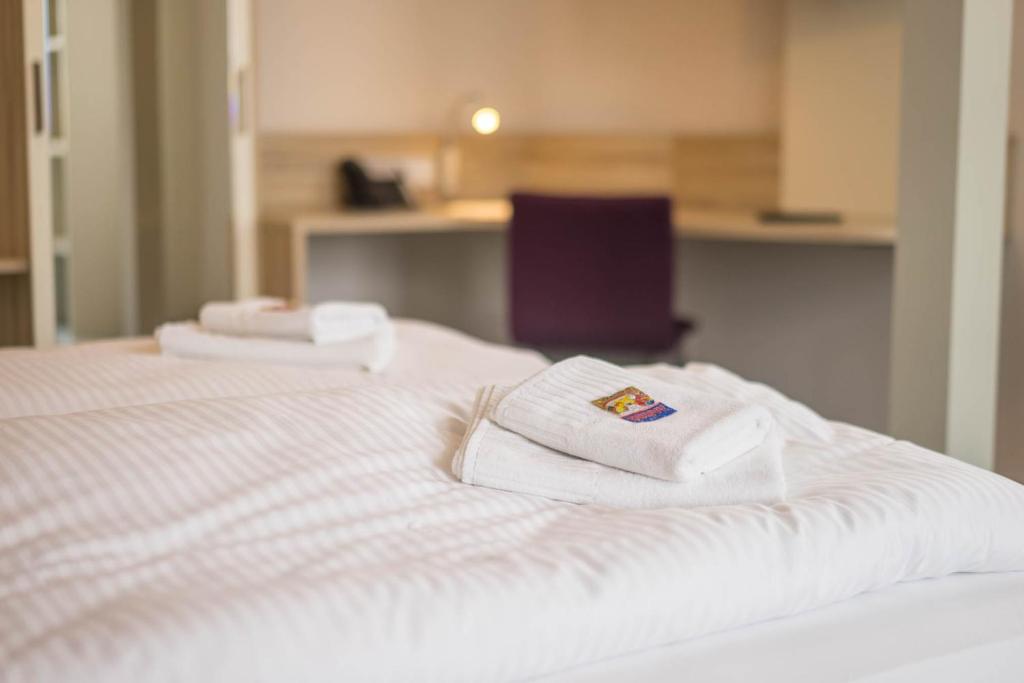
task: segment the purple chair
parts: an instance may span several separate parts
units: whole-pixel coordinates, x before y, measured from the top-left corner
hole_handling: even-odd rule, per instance
[[[673,247],[670,199],[662,197],[567,197],[517,193],[511,196],[513,214],[509,236],[511,317],[513,339],[520,343],[540,347],[658,352],[671,350],[693,326],[690,320],[675,320],[672,310]]]

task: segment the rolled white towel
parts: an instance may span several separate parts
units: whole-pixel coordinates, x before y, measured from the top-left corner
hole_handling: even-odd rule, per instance
[[[306,341],[233,336],[213,333],[194,323],[170,323],[160,326],[155,334],[162,353],[169,356],[194,359],[253,362],[290,365],[362,368],[374,373],[384,370],[393,358],[395,351],[395,337],[393,327],[389,321],[372,333],[349,341],[326,345],[316,345]]]
[[[206,330],[221,334],[311,341],[316,344],[333,344],[361,338],[371,334],[389,321],[387,311],[380,304],[364,302],[329,302],[289,309],[284,299],[254,298],[231,302],[210,302],[201,308],[198,321]]]
[[[781,460],[782,436],[775,428],[762,444],[732,462],[702,476],[682,482],[671,482],[610,467],[555,451],[499,426],[487,417],[509,388],[488,386],[480,391],[469,426],[452,462],[452,473],[465,483],[577,503],[593,503],[626,508],[693,507],[735,504],[773,504],[785,498],[785,481]]]
[[[496,404],[492,417],[501,426],[555,450],[609,466],[672,481],[689,480],[712,471],[763,444],[773,427],[773,417],[765,408],[659,381],[586,356],[576,356],[547,368],[514,388]]]

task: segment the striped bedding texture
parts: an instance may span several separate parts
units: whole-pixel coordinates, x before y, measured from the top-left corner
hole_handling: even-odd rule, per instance
[[[77,413],[61,397],[38,401],[45,413],[0,419],[0,670],[8,681],[502,681],[528,678],[616,655],[815,608],[899,582],[955,573],[1024,571],[1024,486],[913,445],[821,418],[772,390],[711,366],[692,364],[683,369],[655,365],[640,372],[768,406],[786,433],[785,461],[790,497],[786,503],[693,509],[629,510],[574,505],[460,484],[448,471],[480,382],[362,383],[326,389],[279,385],[286,393],[264,393],[256,375],[275,375],[269,369],[235,366],[236,380],[257,388],[234,396],[212,395],[200,381],[176,390],[181,400],[125,406],[125,393],[95,394]]]
[[[394,324],[398,350],[392,363],[381,374],[370,374],[357,367],[319,368],[190,360],[161,356],[153,338],[102,341],[44,351],[28,349],[0,350],[0,418],[69,412],[197,398],[223,398],[367,384],[450,382],[517,382],[547,366],[547,361],[536,352],[487,343],[446,327],[424,321],[397,319]]]

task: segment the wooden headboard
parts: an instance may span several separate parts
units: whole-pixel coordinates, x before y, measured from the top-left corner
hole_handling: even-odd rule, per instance
[[[775,134],[720,135],[536,134],[499,134],[491,137],[466,136],[458,140],[460,152],[459,197],[488,198],[504,196],[513,190],[592,193],[658,193],[672,195],[678,205],[708,208],[757,209],[777,206],[779,190],[779,141]],[[417,163],[433,165],[438,156],[440,137],[434,134],[271,134],[260,135],[258,168],[260,216],[263,221],[278,221],[300,212],[327,211],[340,208],[339,161],[345,157],[411,159]],[[425,202],[437,197],[428,189],[419,192]]]

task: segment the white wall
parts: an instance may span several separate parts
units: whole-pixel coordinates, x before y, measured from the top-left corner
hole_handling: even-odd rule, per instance
[[[833,210],[895,215],[898,166],[900,79],[903,0],[787,0],[785,26],[782,111],[782,204],[788,208]]]
[[[261,131],[396,131],[435,130],[447,125],[455,100],[477,90],[501,110],[507,131],[766,131],[778,128],[781,16],[781,0],[444,0],[257,0],[258,116]]]

